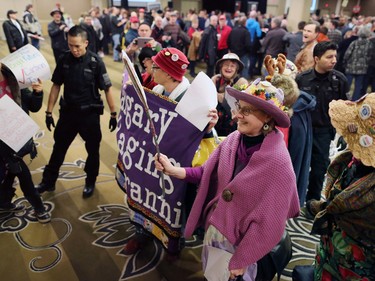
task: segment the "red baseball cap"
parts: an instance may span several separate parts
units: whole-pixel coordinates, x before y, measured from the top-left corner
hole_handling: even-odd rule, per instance
[[[139,21],[138,17],[134,16],[133,16],[131,17],[130,18],[130,23],[139,23]]]

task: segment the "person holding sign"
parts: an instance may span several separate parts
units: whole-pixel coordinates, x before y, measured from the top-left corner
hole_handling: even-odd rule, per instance
[[[244,281],[255,280],[257,269],[257,261],[267,254],[281,240],[286,224],[286,220],[299,215],[299,203],[295,176],[289,154],[283,139],[283,135],[275,126],[288,127],[291,123],[283,105],[284,97],[282,91],[273,87],[268,81],[257,81],[249,86],[239,87],[242,91],[227,86],[227,94],[237,100],[234,112],[237,123],[237,130],[229,135],[212,154],[203,166],[194,168],[183,168],[170,162],[177,163],[178,159],[170,159],[165,155],[155,156],[156,169],[162,172],[166,175],[194,183],[199,183],[199,189],[185,228],[185,236],[189,238],[197,227],[203,226],[205,230],[204,245],[202,255],[202,260],[206,278],[210,280],[218,280],[211,278],[212,274],[216,275],[218,270],[223,269],[222,276],[226,275],[232,279],[242,275]],[[213,247],[216,254],[218,248],[224,256],[231,254],[225,266],[214,266],[212,270],[205,266],[212,263],[211,256]]]
[[[64,91],[63,95],[60,99],[60,117],[56,125],[54,136],[55,142],[50,160],[43,173],[43,177],[42,181],[36,188],[41,193],[55,190],[55,184],[59,174],[59,170],[64,160],[67,150],[78,133],[85,142],[85,145],[88,155],[85,166],[85,171],[87,175],[85,187],[82,194],[84,198],[90,197],[94,191],[96,179],[98,175],[100,162],[99,155],[99,149],[102,136],[100,126],[100,117],[104,112],[104,107],[103,102],[100,97],[99,90],[104,90],[111,115],[109,123],[109,128],[111,132],[115,130],[117,126],[116,114],[111,88],[112,85],[103,62],[98,55],[86,49],[88,45],[87,33],[81,26],[73,26],[68,33],[68,40],[70,51],[61,56],[58,62],[52,77],[53,84],[50,92],[46,114],[46,125],[49,131],[55,124],[52,112],[58,98],[61,87],[64,83]]]
[[[0,140],[0,170],[6,171],[2,176],[0,173],[0,212],[16,212],[24,210],[24,206],[14,204],[11,201],[15,194],[15,189],[12,187],[16,176],[19,180],[21,189],[25,197],[34,209],[37,220],[41,223],[46,223],[52,220],[48,212],[47,212],[39,194],[34,187],[30,171],[22,157],[25,155],[30,153],[31,159],[36,156],[35,144],[31,143],[31,150],[28,149],[26,144],[19,152],[15,153],[10,147]],[[21,93],[16,79],[10,69],[1,63],[0,64],[0,99],[6,95],[13,99],[21,107]],[[33,94],[27,99],[22,99],[23,108],[27,109],[33,112],[37,112],[41,108],[43,96],[42,84],[40,80],[32,84]]]
[[[179,50],[175,48],[165,48],[152,57],[152,67],[154,80],[158,85],[153,88],[153,92],[166,97],[173,101],[180,102],[185,93],[187,92],[190,85],[189,81],[184,76],[188,66],[189,62],[186,56]],[[130,207],[130,213],[137,213],[136,217],[144,217],[142,225],[135,219],[136,231],[134,236],[129,240],[124,248],[124,254],[129,255],[135,254],[140,250],[145,247],[150,232],[162,242],[162,238],[155,233],[149,230],[155,227],[149,227],[153,223],[148,215],[152,212],[152,207],[148,206],[144,206],[140,209],[136,210],[135,198],[131,194],[131,190],[127,188],[128,200],[128,205],[134,207]],[[180,247],[180,243],[176,243],[170,246],[173,243],[165,243],[170,245],[166,247],[168,253],[167,258],[168,261],[173,261],[178,258]],[[212,109],[207,113],[211,120],[205,129],[206,134],[204,137],[208,135],[212,136],[211,130],[217,122],[218,118],[216,109]],[[173,200],[178,201],[178,200],[185,201],[186,197],[176,199],[171,197],[162,198],[169,205]],[[200,131],[201,137],[205,134]],[[161,232],[167,228],[165,225]],[[128,171],[128,177],[132,172]],[[186,201],[182,204],[186,207]],[[142,186],[145,190],[147,186]],[[138,169],[135,166],[134,170]],[[144,171],[144,176],[147,176]],[[169,129],[177,131],[176,129]]]

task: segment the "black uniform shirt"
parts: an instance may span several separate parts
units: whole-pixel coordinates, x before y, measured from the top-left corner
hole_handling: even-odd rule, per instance
[[[100,99],[98,89],[103,90],[107,90],[112,85],[103,62],[97,55],[89,51],[83,56],[76,58],[69,51],[60,57],[52,77],[52,82],[58,85],[64,84],[64,101],[70,105],[86,105],[91,104]]]
[[[332,127],[331,122],[328,114],[329,104],[332,100],[337,100],[339,99],[346,100],[349,90],[349,86],[346,77],[340,72],[333,70],[325,74],[319,74],[314,69],[310,69],[301,73],[296,77],[296,81],[300,90],[304,91],[316,97],[316,108],[311,112],[312,120],[312,126],[316,128]]]

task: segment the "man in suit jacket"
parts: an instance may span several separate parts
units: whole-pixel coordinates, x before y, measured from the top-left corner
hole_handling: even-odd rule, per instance
[[[7,11],[7,16],[8,20],[4,21],[3,26],[4,34],[5,34],[9,50],[11,53],[24,46],[28,44],[28,39],[26,31],[23,28],[21,24],[17,19],[17,11],[11,10]]]

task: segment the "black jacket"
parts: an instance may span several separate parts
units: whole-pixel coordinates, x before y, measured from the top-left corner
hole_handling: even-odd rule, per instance
[[[28,44],[28,39],[26,31],[23,28],[21,23],[17,20],[21,28],[24,37],[22,39],[22,36],[18,28],[13,24],[11,20],[8,20],[4,21],[3,26],[4,34],[5,34],[8,46],[10,52],[14,52],[16,50],[12,50],[12,48],[20,49],[22,47]]]
[[[66,24],[62,21],[59,23],[55,23],[57,22],[53,21],[48,24],[48,33],[51,39],[51,43],[52,49],[63,51],[69,50],[67,42],[67,34],[62,30],[60,28],[61,25],[65,25]]]
[[[235,27],[234,27],[229,35],[227,42],[229,50],[234,53],[241,57],[244,55],[249,53],[251,48],[251,43],[250,36],[251,36],[249,32],[245,26],[237,26]]]
[[[337,100],[339,99],[346,100],[350,89],[346,77],[341,72],[334,70],[331,71],[325,75],[319,75],[314,69],[310,69],[301,73],[296,77],[296,81],[300,90],[304,91],[316,97],[316,105],[315,110],[313,110],[311,114],[312,118],[312,124],[313,128],[325,128],[332,127],[329,115],[328,116],[329,104],[332,100]]]
[[[215,27],[211,25],[204,30],[200,44],[198,53],[199,55],[199,59],[204,59],[205,63],[206,61],[208,65],[213,65],[216,63],[217,49],[218,44],[217,37],[217,31]]]

